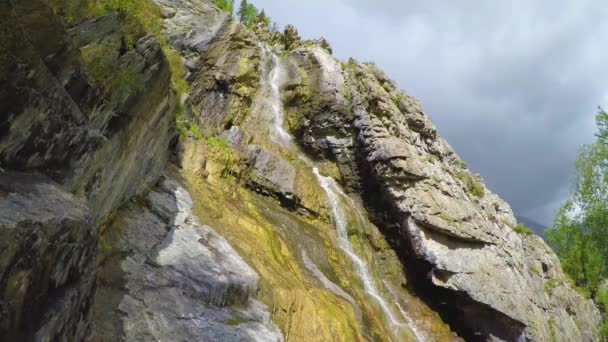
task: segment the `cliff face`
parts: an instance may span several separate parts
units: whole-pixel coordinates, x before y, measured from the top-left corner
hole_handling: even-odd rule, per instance
[[[578,294],[568,282],[554,253],[536,235],[522,235],[513,230],[516,222],[509,205],[489,191],[439,135],[416,100],[399,90],[393,81],[373,65],[335,60],[326,41],[302,41],[291,26],[282,35],[260,26],[245,28],[206,0],[155,0],[153,13],[160,29],[132,33],[122,10],[88,14],[73,19],[55,0],[0,3],[0,81],[0,334],[8,340],[346,340],[466,340],[599,341],[600,314],[591,301]],[[66,2],[86,6],[87,0]]]

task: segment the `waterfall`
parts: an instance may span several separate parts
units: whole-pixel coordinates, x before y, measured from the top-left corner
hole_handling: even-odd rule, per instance
[[[395,330],[403,329],[406,325],[397,318],[386,301],[380,294],[375,284],[366,262],[357,255],[348,237],[348,222],[340,200],[341,197],[346,198],[352,203],[333,178],[321,175],[317,167],[303,154],[299,153],[300,159],[310,166],[319,184],[326,193],[337,235],[339,246],[352,262],[364,286],[364,291],[376,301],[380,306],[391,327]],[[285,147],[291,147],[293,138],[283,127],[284,117],[280,92],[280,86],[282,75],[282,67],[280,58],[267,44],[261,47],[262,53],[262,64],[265,68],[270,63],[270,70],[266,70],[268,86],[270,93],[269,103],[273,116],[273,122],[271,136],[274,141]],[[420,333],[408,315],[399,307],[401,316],[407,320],[407,325],[414,334],[418,341],[424,341]],[[311,264],[305,260],[307,267]],[[357,211],[359,210],[353,205]]]
[[[265,81],[269,91],[268,104],[272,113],[272,118],[273,120],[270,134],[272,139],[287,148],[291,143],[292,137],[283,127],[284,117],[281,97],[280,92],[280,87],[283,74],[283,70],[279,56],[275,53],[269,45],[264,44],[260,47],[262,52],[261,59],[261,63],[264,68],[268,68],[268,64],[270,64],[270,69],[266,72],[267,78]]]
[[[346,196],[338,186],[334,179],[323,176],[318,172],[318,168],[314,167],[313,171],[320,185],[326,192],[328,199],[328,203],[331,209],[332,216],[337,233],[339,246],[347,255],[351,260],[355,266],[364,286],[364,290],[373,298],[378,302],[392,327],[398,328],[404,324],[396,319],[388,304],[379,293],[374,283],[370,272],[365,262],[355,253],[347,234],[348,223],[340,201],[340,195]]]

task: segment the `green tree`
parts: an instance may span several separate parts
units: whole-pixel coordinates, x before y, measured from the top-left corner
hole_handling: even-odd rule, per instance
[[[252,4],[248,3],[246,0],[242,0],[240,6],[238,13],[239,19],[245,26],[250,27],[255,24],[258,16],[258,11],[256,7]]]
[[[599,303],[606,303],[606,295],[604,291],[598,291],[603,280],[608,279],[608,114],[600,107],[596,119],[598,131],[596,135],[597,139],[593,144],[582,146],[576,164],[576,171],[572,199],[565,203],[558,211],[554,220],[552,229],[546,232],[548,240],[562,262],[564,271],[575,281],[576,285],[585,288],[595,299]],[[608,339],[608,319],[604,324],[603,332]],[[603,304],[604,311],[608,310]]]
[[[256,18],[256,22],[258,23],[262,23],[267,27],[269,27],[271,22],[271,19],[266,15],[264,10],[262,8],[262,10]]]

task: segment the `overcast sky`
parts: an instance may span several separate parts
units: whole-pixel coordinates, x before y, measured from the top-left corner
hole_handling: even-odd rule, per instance
[[[360,61],[373,61],[398,83],[401,88],[419,100],[439,131],[469,165],[472,170],[481,174],[489,188],[508,201],[517,215],[526,216],[548,225],[555,210],[569,195],[574,160],[580,145],[593,141],[595,108],[608,102],[608,48],[608,8],[603,1],[525,0],[500,1],[376,0],[254,0],[255,6],[265,9],[267,14],[281,26],[290,23],[295,25],[303,38],[325,37],[331,44],[337,57],[345,59],[351,56]]]

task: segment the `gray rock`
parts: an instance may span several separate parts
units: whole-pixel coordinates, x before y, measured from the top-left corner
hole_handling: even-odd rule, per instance
[[[524,338],[533,341],[560,340],[593,341],[598,339],[601,316],[590,300],[584,298],[569,285],[556,256],[540,238],[520,235],[513,230],[516,222],[509,205],[485,188],[480,177],[471,174],[449,145],[439,136],[417,101],[399,90],[387,76],[371,64],[361,64],[351,61],[343,68],[335,67],[336,63],[329,55],[313,48],[298,49],[288,56],[289,80],[286,86],[286,105],[296,122],[295,132],[304,144],[319,157],[338,161],[346,185],[353,190],[363,189],[363,197],[374,212],[386,214],[376,223],[388,230],[399,227],[397,232],[417,261],[407,265],[411,270],[428,273],[428,278],[416,279],[429,294],[427,300],[446,302],[453,308],[442,313],[455,329],[466,337],[480,336],[488,340],[516,340]],[[309,96],[299,98],[291,89],[307,87]],[[350,110],[343,109],[346,98],[350,98]]]
[[[113,224],[120,229],[120,238],[111,242],[112,257],[106,260],[100,271],[100,283],[95,300],[93,324],[95,328],[93,338],[111,339],[116,338],[130,341],[159,340],[202,341],[283,341],[282,335],[270,320],[268,309],[254,298],[257,288],[257,275],[222,237],[211,228],[200,224],[192,212],[192,200],[185,189],[174,180],[166,179],[146,197],[147,206],[132,205],[122,211],[119,220]],[[111,284],[123,284],[117,288]]]
[[[228,22],[229,18],[228,14],[220,10],[208,1],[200,0],[153,0],[161,8],[161,14],[164,20],[163,29],[163,33],[168,39],[170,44],[185,55],[189,52],[192,53],[201,53],[205,51],[209,43],[216,35],[221,28]]]
[[[94,263],[97,247],[96,230],[106,217],[126,200],[143,192],[156,181],[164,168],[169,156],[169,144],[175,135],[174,122],[174,96],[171,89],[169,68],[162,54],[158,40],[152,35],[141,36],[130,51],[122,52],[125,35],[115,15],[111,14],[75,23],[66,28],[44,1],[34,1],[2,3],[0,10],[4,15],[0,27],[0,33],[4,38],[0,54],[0,77],[3,81],[0,90],[0,163],[15,184],[0,193],[4,204],[0,209],[0,217],[7,219],[0,227],[3,241],[11,246],[0,248],[0,288],[2,307],[0,314],[0,334],[9,340],[82,340],[90,328],[90,303],[95,287]],[[141,78],[141,87],[125,95],[116,89],[106,89],[88,73],[81,54],[87,49],[99,45],[105,47],[106,56],[119,69],[127,70]],[[11,170],[26,172],[15,177]],[[37,171],[45,175],[25,176]]]
[[[233,147],[237,147],[240,146],[243,141],[244,137],[244,132],[237,126],[232,126],[231,128],[223,132],[221,135],[222,138],[225,139],[229,146]]]
[[[14,341],[37,337],[35,339],[54,338],[60,340],[83,339],[90,322],[89,306],[94,289],[93,264],[96,249],[95,232],[88,220],[88,211],[83,201],[64,191],[59,185],[43,175],[8,171],[0,174],[0,294],[0,330],[7,341]]]
[[[282,199],[290,200],[294,200],[296,170],[291,164],[277,154],[266,150],[256,145],[247,145],[244,150],[245,157],[253,172],[252,176],[249,178],[250,186],[254,187],[257,191],[264,192],[268,194],[275,194]]]

